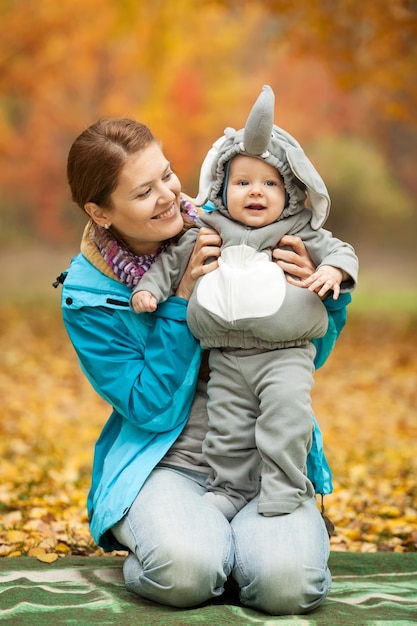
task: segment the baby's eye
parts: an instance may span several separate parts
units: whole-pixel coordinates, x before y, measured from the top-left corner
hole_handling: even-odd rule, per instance
[[[249,184],[248,181],[244,180],[242,180],[238,182],[238,185],[245,186]]]
[[[278,184],[275,181],[271,180],[267,181],[264,183],[268,186],[274,186]]]

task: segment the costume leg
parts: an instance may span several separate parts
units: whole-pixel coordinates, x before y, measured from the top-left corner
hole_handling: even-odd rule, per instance
[[[212,469],[207,485],[209,492],[206,497],[211,499],[230,520],[259,490],[260,459],[255,442],[255,426],[258,413],[258,401],[247,382],[241,375],[241,360],[248,357],[237,357],[227,351],[211,350],[210,357],[210,379],[208,387],[208,401],[207,408],[209,419],[209,429],[203,444],[203,452]]]
[[[265,517],[257,513],[258,496],[236,515],[231,524],[233,530],[235,547],[235,564],[232,575],[239,585],[241,602],[246,606],[267,612],[273,615],[305,614],[316,608],[327,597],[331,584],[331,577],[327,564],[329,553],[329,541],[326,529],[314,497],[302,502],[298,508],[288,515]]]
[[[112,530],[117,540],[131,551],[124,564],[124,579],[129,590],[149,600],[175,607],[192,607],[223,593],[223,586],[231,570],[233,562],[233,546],[230,526],[224,516],[211,504],[201,497],[206,490],[205,486],[206,474],[166,468],[157,468],[150,475],[127,514]]]
[[[313,383],[314,366],[313,362],[314,348],[310,345],[273,351],[256,357],[251,367],[255,391],[260,400],[260,413],[256,423],[256,444],[263,461],[259,512],[268,515],[278,515],[292,512],[300,503],[314,495],[314,489],[306,474],[306,460],[312,437],[312,414],[310,394]]]

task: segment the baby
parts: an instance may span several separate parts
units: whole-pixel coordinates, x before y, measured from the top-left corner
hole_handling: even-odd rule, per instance
[[[151,312],[174,291],[184,271],[200,226],[206,226],[219,232],[223,242],[218,268],[199,279],[188,304],[187,323],[203,348],[209,348],[210,379],[208,385],[209,430],[202,447],[211,469],[205,494],[230,520],[260,490],[258,512],[266,516],[290,513],[303,501],[312,497],[314,488],[306,473],[306,461],[313,437],[313,426],[310,394],[313,383],[315,350],[312,340],[326,334],[328,317],[321,299],[329,293],[336,300],[340,293],[353,290],[357,281],[358,261],[352,247],[321,227],[328,216],[330,201],[324,183],[294,138],[273,123],[274,93],[265,85],[242,130],[227,129],[209,152],[202,166],[197,204],[205,209],[196,226],[163,253],[133,291],[131,302],[135,312]],[[313,275],[296,286],[288,283],[282,270],[272,259],[272,251],[285,234],[300,236],[317,268]],[[307,193],[312,208],[305,206]]]

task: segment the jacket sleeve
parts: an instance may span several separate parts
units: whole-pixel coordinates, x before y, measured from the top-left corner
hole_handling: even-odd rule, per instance
[[[67,331],[77,353],[82,369],[98,394],[111,405],[124,417],[140,429],[152,432],[164,432],[176,427],[187,417],[183,411],[188,411],[194,394],[201,357],[201,351],[198,341],[193,337],[186,324],[187,301],[173,296],[159,307],[156,313],[138,316],[129,310],[119,311],[104,307],[85,307],[73,310],[63,309],[64,321]],[[138,325],[138,333],[131,332],[124,316],[135,316],[129,322]]]
[[[324,337],[312,339],[312,341],[316,348],[316,355],[314,361],[316,370],[323,365],[331,353],[340,334],[346,322],[346,306],[350,303],[352,298],[350,293],[342,293],[336,301],[330,296],[323,301],[328,314],[328,328]]]

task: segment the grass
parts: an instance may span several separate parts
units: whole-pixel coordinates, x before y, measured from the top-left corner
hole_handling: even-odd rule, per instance
[[[381,289],[373,290],[359,287],[357,291],[353,294],[353,299],[349,310],[362,315],[371,314],[378,312],[382,314],[413,314],[417,315],[417,289],[401,289],[397,290]]]

